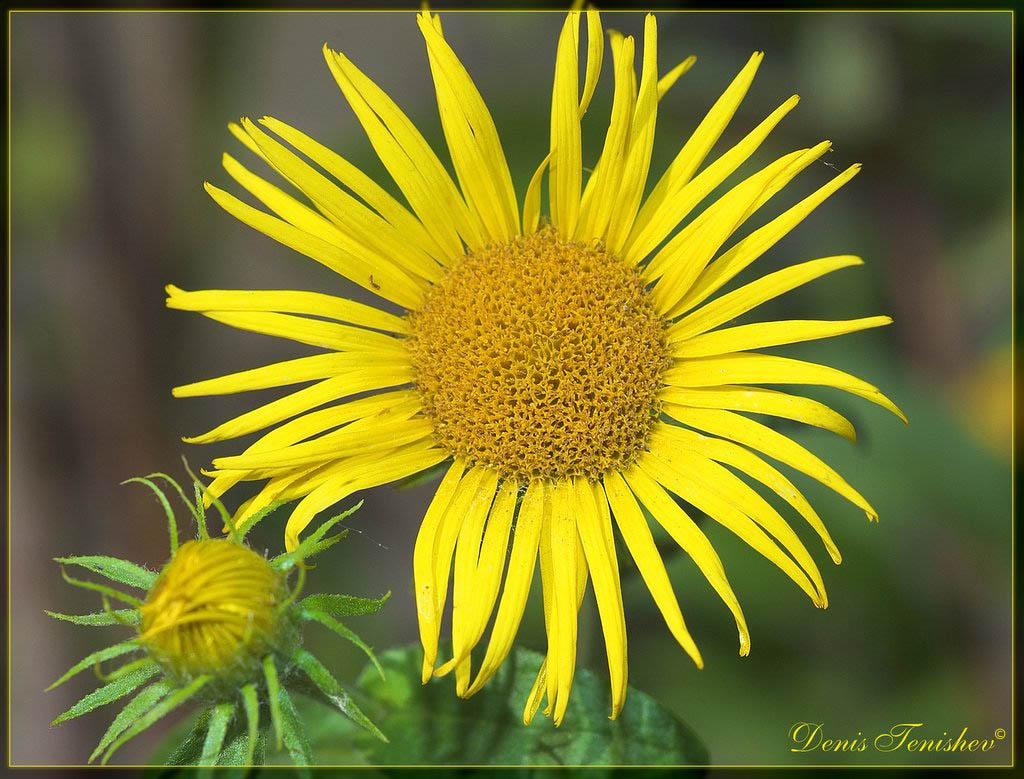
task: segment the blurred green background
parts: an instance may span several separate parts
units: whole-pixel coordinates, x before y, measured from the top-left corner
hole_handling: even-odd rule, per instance
[[[791,754],[787,734],[796,721],[823,722],[829,736],[873,735],[901,722],[922,722],[930,736],[1010,729],[1011,173],[1011,16],[1007,13],[660,13],[661,71],[693,53],[699,61],[660,104],[652,177],[659,173],[754,49],[768,53],[752,89],[713,154],[721,153],[793,92],[803,101],[740,172],[743,176],[788,151],[831,138],[835,149],[765,207],[748,227],[757,227],[855,161],[863,172],[766,255],[741,281],[797,261],[846,252],[864,256],[867,266],[832,275],[759,309],[759,318],[848,318],[890,312],[894,326],[783,352],[827,362],[879,385],[910,417],[908,428],[876,407],[841,393],[813,392],[856,422],[861,439],[856,447],[816,430],[785,429],[835,466],[881,513],[879,525],[806,477],[794,476],[829,526],[845,558],[834,568],[819,545],[810,546],[825,574],[831,606],[821,613],[773,567],[718,526],[707,526],[751,623],[752,653],[739,659],[731,617],[688,560],[676,553],[668,564],[686,617],[707,661],[697,672],[670,636],[631,564],[623,566],[632,685],[653,695],[697,730],[716,764],[1008,762],[1010,738],[983,755]],[[335,148],[384,183],[382,168],[323,63],[321,44],[341,49],[394,97],[438,149],[444,148],[424,50],[411,13],[12,13],[12,151],[11,761],[23,764],[80,763],[115,713],[100,711],[51,731],[47,722],[95,685],[87,674],[47,695],[42,689],[86,652],[112,641],[112,634],[49,621],[42,609],[91,612],[99,601],[62,583],[53,556],[105,552],[159,567],[167,552],[161,512],[142,486],[118,487],[124,478],[163,469],[181,477],[180,454],[198,466],[238,445],[188,447],[179,440],[256,405],[255,396],[173,400],[171,386],[304,353],[299,348],[163,308],[165,282],[193,288],[308,288],[367,300],[363,291],[229,218],[201,191],[206,178],[237,192],[219,165],[223,149],[259,167],[225,130],[241,115],[279,117]],[[561,14],[446,13],[445,31],[494,113],[521,196],[546,148],[550,81]],[[352,625],[377,649],[416,640],[410,549],[433,484],[408,490],[375,489],[350,524],[354,532],[309,576],[308,588],[371,595],[395,591],[382,614]],[[584,129],[584,165],[595,162],[611,100],[610,55]],[[580,664],[604,674],[603,646],[591,594],[581,617]],[[363,665],[359,653],[313,630],[309,642],[349,681]],[[540,600],[533,599],[519,639],[527,647],[544,650]],[[642,15],[605,13],[604,26],[642,37]],[[141,763],[151,752],[153,737],[126,746],[119,760]],[[263,528],[257,542],[277,550],[280,523]]]

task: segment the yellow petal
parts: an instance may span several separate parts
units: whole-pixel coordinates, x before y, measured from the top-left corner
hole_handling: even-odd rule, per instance
[[[780,106],[743,139],[692,179],[666,187],[660,201],[654,201],[655,205],[637,215],[631,234],[619,255],[629,262],[638,263],[643,259],[677,227],[690,211],[715,189],[745,161],[752,155],[775,126],[796,106],[798,99],[794,96]]]
[[[615,521],[645,583],[672,634],[700,669],[704,666],[698,649],[686,626],[665,568],[646,520],[628,487],[616,471],[607,473],[604,479],[604,489]]]
[[[611,541],[610,519],[603,491],[600,498],[604,505],[604,511],[600,511],[590,484],[585,479],[574,479],[576,523],[592,579],[605,641],[609,669],[612,703],[611,719],[615,719],[621,710],[625,700],[627,686],[627,652],[624,614],[617,561]]]
[[[841,555],[820,518],[800,491],[781,473],[748,449],[730,441],[710,437],[682,427],[670,426],[673,438],[680,445],[691,449],[719,462],[732,466],[768,487],[785,500],[801,514],[822,540],[830,556],[837,565],[841,562]]]
[[[424,649],[423,684],[432,676],[440,630],[441,613],[437,610],[434,588],[434,558],[435,540],[440,526],[455,493],[462,481],[466,463],[460,458],[455,458],[440,483],[420,526],[414,547],[413,560],[416,605],[420,638]]]
[[[875,316],[850,320],[834,321],[810,320],[787,320],[755,323],[705,333],[674,343],[670,348],[670,354],[677,358],[686,358],[716,355],[833,337],[862,330],[891,324],[893,320],[888,316]]]
[[[508,241],[519,234],[518,207],[508,167],[499,137],[489,111],[469,75],[450,47],[425,14],[419,14],[416,20],[426,42],[443,127],[458,178],[470,209],[476,212],[478,219],[486,228],[492,241]]]
[[[252,228],[267,235],[282,244],[320,263],[371,292],[410,310],[416,310],[422,301],[423,291],[410,277],[396,268],[385,265],[376,265],[357,255],[344,250],[279,219],[250,206],[226,192],[206,182],[205,187],[212,198],[225,210],[240,221]]]
[[[286,550],[293,551],[299,544],[299,535],[318,513],[358,491],[388,483],[417,473],[441,462],[450,456],[447,452],[436,448],[426,449],[413,445],[408,447],[382,453],[368,462],[349,468],[320,485],[299,502],[286,524],[285,535]]]
[[[578,215],[582,182],[581,141],[579,107],[578,61],[579,12],[570,11],[564,23],[558,42],[552,96],[551,111],[549,196],[551,220],[561,237],[568,239],[573,235]]]
[[[684,406],[752,412],[789,419],[829,430],[851,441],[856,442],[856,434],[852,424],[847,419],[824,404],[812,399],[758,387],[732,386],[727,385],[719,387],[666,387],[658,394],[662,401]]]
[[[720,297],[696,310],[672,325],[666,333],[667,340],[672,343],[703,333],[752,309],[764,302],[836,270],[863,264],[859,257],[847,255],[823,258],[793,265],[760,278]]]
[[[850,167],[827,184],[736,244],[714,261],[698,278],[691,290],[680,303],[679,312],[686,311],[706,299],[769,249],[804,219],[819,205],[858,173],[861,166],[857,164]]]
[[[529,486],[520,506],[513,534],[513,541],[504,585],[486,653],[476,678],[467,691],[467,695],[475,694],[493,676],[510,651],[523,614],[535,570],[542,525],[546,522],[545,516],[550,513],[550,501],[546,496],[548,489],[546,483],[536,479]]]
[[[875,387],[845,372],[826,366],[794,359],[754,353],[741,352],[719,357],[694,358],[680,361],[662,375],[664,384],[683,387],[718,386],[728,384],[803,384],[829,386],[840,389],[868,400],[888,410],[906,423],[906,418],[900,410]]]
[[[659,101],[663,98],[666,93],[671,89],[680,77],[690,70],[697,60],[696,56],[691,55],[678,64],[659,79],[658,84],[658,97]]]
[[[639,500],[696,564],[702,573],[733,614],[738,630],[741,657],[749,654],[750,646],[749,632],[739,603],[727,579],[720,559],[707,538],[693,521],[665,491],[661,486],[636,464],[621,474]]]
[[[652,190],[637,217],[634,232],[626,246],[632,246],[656,212],[668,198],[674,197],[692,177],[728,124],[746,93],[763,58],[763,52],[755,52],[748,62],[702,120]],[[659,98],[671,84],[669,80],[675,71],[671,71],[659,81]],[[691,58],[680,65],[678,69],[695,58]]]
[[[539,227],[541,187],[543,175],[550,162],[551,154],[549,152],[531,177],[523,203],[523,235],[530,235],[536,232]]]
[[[429,234],[418,219],[371,178],[338,154],[300,131],[273,117],[263,117],[260,122],[321,167],[370,206],[399,231],[404,238],[441,264],[446,264],[455,258],[448,257]]]
[[[462,255],[461,237],[472,248],[480,247],[482,239],[464,201],[438,158],[410,120],[385,93],[343,55],[324,46],[324,55],[328,65],[344,95],[364,129],[378,156],[427,230],[449,257],[456,258]]]
[[[202,312],[213,311],[255,311],[305,314],[324,317],[365,327],[404,335],[410,332],[408,321],[368,305],[322,293],[285,290],[260,291],[252,290],[217,290],[185,291],[173,285],[167,285],[167,307],[173,309]]]
[[[693,496],[705,501],[714,513],[707,512],[780,568],[820,607],[828,605],[824,585],[819,571],[808,551],[785,520],[759,495],[727,469],[689,448],[679,448],[669,425],[661,425],[650,441],[650,456],[666,467],[664,471],[674,482],[670,484],[658,477],[660,481],[686,500],[708,512]],[[757,526],[774,538],[792,558],[783,553]]]
[[[621,256],[624,243],[629,235],[640,206],[649,170],[655,132],[658,98],[657,53],[657,26],[654,14],[648,14],[645,18],[643,59],[640,85],[630,129],[630,137],[621,179],[616,195],[616,206],[612,213],[608,228],[606,241],[609,252]]]
[[[744,444],[808,475],[832,489],[862,509],[870,521],[877,521],[878,515],[868,502],[828,465],[804,448],[787,437],[759,423],[737,414],[721,410],[687,408],[665,403],[665,413],[683,423],[704,431]]]
[[[360,368],[324,380],[238,416],[201,435],[183,439],[189,443],[207,443],[241,436],[264,428],[320,406],[330,401],[358,393],[405,384],[411,380],[410,367],[383,367]],[[221,377],[227,381],[234,377]]]
[[[579,107],[579,116],[581,120],[585,114],[597,85],[603,59],[604,41],[599,13],[596,9],[588,8],[586,12],[587,18],[587,31],[588,45],[587,60],[583,91]]]
[[[338,323],[280,313],[255,311],[207,311],[202,314],[213,320],[243,330],[287,339],[303,344],[340,351],[361,351],[368,362],[372,362],[377,356],[407,357],[408,353],[403,342],[389,335]]]

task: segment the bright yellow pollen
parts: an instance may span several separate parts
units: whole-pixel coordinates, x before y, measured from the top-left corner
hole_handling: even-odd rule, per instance
[[[165,568],[141,608],[140,641],[145,644],[153,656],[170,670],[180,675],[193,676],[204,673],[224,674],[239,666],[263,657],[275,632],[278,606],[283,594],[283,583],[264,557],[244,546],[224,539],[188,541],[180,547]]]
[[[486,465],[519,480],[581,476],[596,479],[610,469],[626,467],[644,449],[651,426],[660,412],[656,400],[660,374],[667,364],[663,321],[658,317],[636,272],[599,246],[562,241],[550,229],[503,245],[489,247],[465,256],[430,293],[421,309],[410,316],[413,332],[411,347],[417,387],[440,444],[471,463]]]

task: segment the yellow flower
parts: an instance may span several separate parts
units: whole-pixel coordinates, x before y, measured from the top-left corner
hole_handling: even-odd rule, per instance
[[[388,96],[342,54],[324,48],[328,66],[406,202],[396,200],[342,157],[275,118],[229,126],[236,137],[308,199],[302,203],[225,155],[226,171],[273,215],[207,183],[212,198],[236,218],[407,311],[404,317],[326,294],[292,291],[168,291],[171,308],[197,311],[228,325],[320,347],[323,353],[178,387],[177,396],[213,395],[315,382],[186,441],[211,443],[274,427],[239,455],[216,459],[212,492],[219,495],[241,480],[267,480],[261,491],[239,511],[238,523],[276,501],[300,499],[286,526],[289,548],[318,512],[351,494],[450,461],[420,528],[412,560],[425,680],[454,671],[458,695],[471,695],[491,678],[511,648],[539,559],[548,643],[547,658],[523,714],[528,723],[544,699],[557,724],[564,716],[574,672],[578,611],[589,578],[592,582],[606,642],[614,718],[622,708],[627,688],[626,634],[613,535],[613,521],[673,635],[699,667],[700,653],[688,632],[641,506],[689,554],[736,619],[742,655],[750,651],[746,622],[715,549],[672,494],[729,528],[788,575],[821,608],[828,602],[817,565],[784,518],[726,465],[775,491],[813,527],[837,564],[840,556],[817,514],[790,481],[758,453],[812,476],[877,518],[869,503],[831,468],[795,442],[737,411],[784,417],[855,438],[851,423],[818,401],[753,385],[804,384],[838,387],[903,415],[876,387],[836,369],[754,351],[764,347],[828,337],[890,323],[884,315],[849,321],[784,321],[720,327],[772,297],[861,260],[847,255],[810,260],[712,297],[858,172],[856,165],[722,252],[731,235],[771,197],[830,148],[829,141],[788,153],[740,182],[679,229],[694,209],[747,159],[798,101],[789,98],[737,144],[697,173],[745,95],[763,56],[755,52],[644,199],[659,101],[695,59],[659,74],[655,17],[646,16],[639,81],[634,71],[634,39],[609,32],[615,93],[603,149],[584,186],[580,127],[601,70],[604,42],[598,13],[587,11],[587,65],[579,94],[578,52],[581,12],[569,12],[558,42],[552,99],[550,152],[532,177],[520,207],[495,126],[472,80],[444,38],[437,16],[418,15],[457,185],[415,127]],[[438,663],[440,623],[453,565],[452,658]],[[471,656],[494,616],[490,639],[474,678]],[[544,174],[548,177],[550,225],[539,218]]]

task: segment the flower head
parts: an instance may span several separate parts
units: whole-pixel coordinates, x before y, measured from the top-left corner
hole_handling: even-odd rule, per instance
[[[580,127],[603,67],[604,37],[597,11],[588,11],[586,73],[578,73],[580,11],[569,12],[557,43],[549,149],[519,202],[495,125],[479,93],[430,12],[418,15],[455,180],[399,107],[343,54],[324,48],[327,65],[405,201],[397,200],[340,156],[276,118],[230,125],[236,138],[305,196],[297,200],[225,154],[224,170],[272,214],[207,183],[209,194],[231,215],[408,312],[403,317],[335,296],[297,291],[186,291],[169,286],[169,307],[200,312],[222,323],[319,347],[322,353],[176,388],[181,397],[313,383],[188,440],[197,443],[228,439],[271,428],[240,454],[216,459],[212,494],[219,495],[244,479],[266,483],[234,519],[241,523],[273,502],[299,499],[284,531],[290,548],[317,513],[356,491],[394,481],[443,463],[444,476],[418,531],[413,565],[425,680],[454,671],[458,695],[471,695],[491,678],[512,647],[537,565],[543,584],[548,653],[523,715],[528,723],[545,697],[556,724],[563,718],[574,675],[578,612],[588,581],[592,581],[607,649],[614,718],[623,706],[627,685],[626,634],[614,538],[617,529],[674,636],[699,667],[702,659],[685,624],[643,509],[689,554],[735,618],[742,655],[750,651],[746,621],[718,554],[681,500],[729,529],[780,568],[820,608],[828,603],[818,566],[786,520],[741,477],[765,484],[811,525],[836,563],[840,555],[818,515],[792,483],[763,455],[817,479],[877,519],[872,506],[833,469],[798,444],[746,414],[783,417],[855,438],[850,422],[820,402],[760,385],[799,384],[835,386],[903,415],[877,388],[837,369],[758,351],[889,324],[885,315],[847,321],[794,320],[735,325],[730,322],[760,304],[828,273],[862,263],[844,254],[801,262],[720,295],[720,291],[859,171],[854,164],[798,203],[728,246],[733,234],[791,180],[831,149],[828,141],[788,153],[750,174],[697,214],[696,208],[746,161],[798,102],[791,97],[712,163],[701,167],[740,104],[763,58],[755,52],[644,198],[661,101],[695,58],[663,72],[658,61],[656,18],[645,17],[642,58],[633,38],[609,32],[615,94],[603,146],[585,182]],[[438,659],[440,627],[453,567],[451,659]],[[490,625],[490,639],[474,674],[474,652]],[[541,187],[547,178],[550,219],[541,220]]]
[[[53,721],[55,725],[140,690],[114,720],[90,758],[106,762],[120,746],[190,699],[206,706],[174,758],[176,764],[263,763],[267,725],[261,722],[260,708],[267,708],[279,750],[284,743],[296,763],[307,764],[312,759],[288,689],[312,690],[375,736],[384,738],[347,695],[325,666],[301,646],[300,624],[314,620],[356,644],[376,663],[373,653],[338,618],[352,613],[374,613],[389,596],[374,601],[346,596],[314,595],[295,602],[304,577],[304,560],[335,544],[346,532],[327,536],[327,531],[355,509],[326,522],[293,551],[268,559],[244,545],[244,534],[262,516],[256,516],[224,538],[211,538],[206,529],[202,488],[196,480],[196,503],[189,502],[177,483],[163,473],[129,480],[150,486],[167,512],[172,556],[159,575],[126,560],[102,556],[58,557],[58,563],[83,567],[117,583],[146,591],[144,600],[104,584],[63,576],[69,583],[102,593],[104,612],[76,616],[47,611],[54,618],[85,625],[123,625],[133,629],[134,637],[90,654],[51,685],[51,689],[93,665],[105,685],[90,693]],[[199,537],[178,545],[176,520],[165,495],[153,479],[162,478],[175,488],[198,521]],[[131,654],[140,654],[106,675],[99,670],[101,663]],[[130,605],[129,609],[111,610],[110,598]],[[299,572],[294,589],[289,589],[289,574]]]

